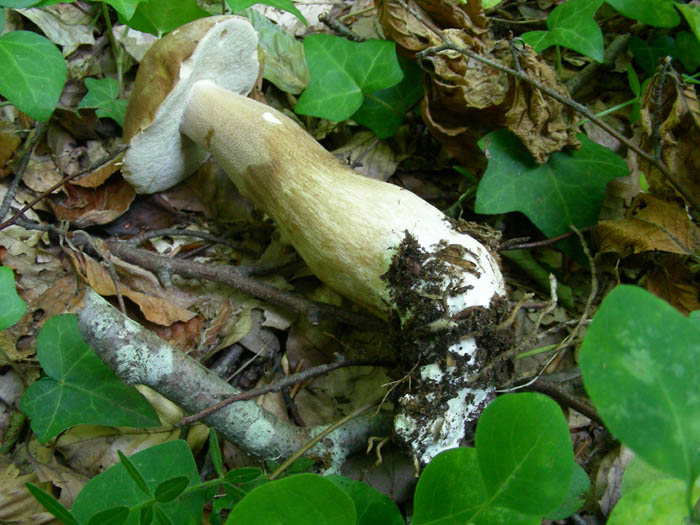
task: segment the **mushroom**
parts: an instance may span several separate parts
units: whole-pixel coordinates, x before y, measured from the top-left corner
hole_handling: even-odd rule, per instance
[[[273,219],[316,276],[335,291],[399,327],[402,341],[412,348],[406,350],[407,359],[420,367],[412,391],[401,399],[394,427],[397,437],[409,447],[416,461],[425,464],[440,451],[457,445],[465,433],[465,424],[474,423],[494,390],[487,384],[476,387],[467,381],[490,350],[479,347],[507,314],[504,283],[496,256],[433,206],[407,190],[357,174],[324,149],[293,120],[270,107],[245,96],[257,79],[257,37],[252,27],[243,17],[217,16],[191,22],[160,40],[144,56],[129,103],[124,130],[130,145],[124,161],[123,174],[142,194],[166,189],[191,174],[210,153],[244,196]]]

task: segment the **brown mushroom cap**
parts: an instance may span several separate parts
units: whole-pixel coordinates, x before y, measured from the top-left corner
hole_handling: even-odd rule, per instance
[[[123,136],[130,144],[124,159],[123,174],[139,193],[151,193],[164,190],[176,184],[196,170],[209,154],[179,133],[180,120],[186,106],[191,86],[199,80],[210,80],[222,88],[240,94],[248,94],[257,79],[259,69],[256,32],[245,18],[229,15],[198,19],[175,30],[157,42],[148,50],[141,63],[127,108]]]

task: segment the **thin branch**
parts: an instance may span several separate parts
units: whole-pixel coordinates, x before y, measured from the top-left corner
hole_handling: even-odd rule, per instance
[[[323,440],[327,436],[341,427],[351,420],[361,415],[377,405],[367,405],[358,409],[347,415],[321,432],[308,442],[301,447],[278,467],[269,477],[270,480],[274,480],[278,477],[294,463],[297,459],[301,457],[315,445]]]
[[[343,361],[339,362],[326,364],[311,368],[304,371],[287,376],[276,383],[236,394],[229,397],[223,401],[205,409],[197,413],[184,418],[174,426],[180,428],[191,424],[235,402],[253,399],[265,395],[269,393],[278,392],[283,389],[308,380],[318,376],[326,374],[339,368],[354,366],[386,366],[390,363],[384,362]]]
[[[601,63],[593,62],[589,64],[565,83],[567,89],[572,96],[576,94],[583,86],[588,85],[595,75],[600,72],[600,69],[609,69],[613,67],[616,59],[626,48],[631,37],[630,33],[616,36],[611,43],[606,46],[603,60]]]
[[[117,150],[100,160],[94,165],[87,169],[69,176],[67,176],[47,190],[43,192],[30,202],[23,207],[15,214],[11,218],[0,224],[0,231],[17,222],[25,212],[32,208],[36,204],[57,189],[69,182],[89,173],[106,164],[115,158],[127,149],[127,146],[121,146]],[[0,218],[4,218],[5,213],[0,213]]]
[[[643,150],[637,145],[599,118],[583,105],[541,83],[537,80],[529,77],[525,72],[516,70],[496,61],[485,57],[469,49],[456,45],[446,37],[442,31],[429,23],[403,0],[397,0],[404,8],[427,28],[439,37],[443,44],[439,46],[424,49],[416,54],[419,60],[428,55],[434,55],[448,50],[457,52],[510,75],[536,88],[555,100],[575,110],[622,143],[642,158],[657,168],[669,182],[696,211],[700,212],[700,206],[692,195],[674,176],[667,166],[659,159]]]
[[[82,335],[98,357],[127,384],[141,384],[151,387],[190,413],[195,413],[219,401],[221,397],[236,394],[237,390],[196,361],[118,311],[92,290],[88,289],[78,313],[78,327]],[[245,451],[260,458],[273,457],[288,457],[314,437],[322,433],[327,427],[300,428],[281,421],[252,401],[244,401],[213,413],[206,418],[206,423]],[[351,421],[316,444],[310,452],[321,457],[337,469],[348,454],[363,447],[369,436],[391,432],[391,418],[382,414],[376,417],[364,416]]]
[[[16,174],[7,190],[0,209],[0,220],[3,220],[5,216],[8,212],[15,195],[32,154],[36,146],[46,130],[46,122],[39,122],[27,142],[27,147],[17,169]],[[0,231],[5,226],[5,222],[0,227]]]
[[[252,296],[294,311],[308,318],[312,324],[317,324],[326,319],[333,319],[347,324],[362,326],[369,328],[382,328],[386,325],[381,320],[365,314],[344,309],[328,304],[311,301],[301,296],[281,290],[242,274],[236,267],[225,265],[212,265],[161,256],[148,251],[136,248],[124,242],[111,241],[106,243],[112,253],[124,260],[160,274],[177,274],[187,278],[200,278],[223,283]]]

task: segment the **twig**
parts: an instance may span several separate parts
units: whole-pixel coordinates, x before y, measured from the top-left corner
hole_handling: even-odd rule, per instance
[[[308,318],[313,325],[325,319],[334,319],[347,324],[363,326],[370,328],[381,328],[385,326],[381,320],[368,315],[343,309],[332,305],[311,301],[301,296],[284,291],[251,278],[238,271],[236,267],[224,265],[212,265],[160,256],[148,251],[136,248],[124,242],[110,241],[106,243],[113,254],[129,262],[162,274],[177,274],[187,278],[200,278],[223,283],[252,296],[294,311]]]
[[[130,239],[126,242],[135,246],[142,244],[148,240],[161,237],[172,237],[177,236],[198,238],[218,244],[236,249],[236,245],[222,237],[214,235],[208,232],[173,228],[167,228],[163,229],[145,231]],[[238,233],[243,233],[248,230],[241,227],[239,231],[234,230],[227,232],[227,236],[232,236]]]
[[[254,389],[230,396],[223,401],[205,409],[197,413],[184,418],[174,426],[180,428],[196,422],[218,410],[238,401],[253,399],[269,393],[277,392],[283,389],[308,380],[315,377],[326,374],[339,368],[353,366],[385,366],[390,363],[384,362],[343,361],[318,366],[287,376],[274,384]]]
[[[347,27],[338,21],[333,19],[329,17],[327,13],[320,14],[318,20],[323,23],[338,34],[352,41],[357,42],[363,42],[367,39],[358,35],[352,31]]]
[[[331,433],[339,428],[351,420],[361,415],[365,412],[373,408],[376,405],[366,405],[354,411],[322,431],[311,440],[300,448],[277,468],[269,477],[270,480],[274,480],[278,477],[294,463],[298,458],[302,457],[305,453]]]
[[[67,176],[47,190],[43,192],[33,200],[20,209],[13,217],[0,224],[0,231],[11,225],[16,223],[23,214],[44,198],[60,187],[69,182],[93,171],[117,157],[120,154],[127,149],[127,146],[122,146],[114,152],[101,159],[94,165],[87,169],[69,176]],[[6,211],[0,214],[0,218],[4,218]]]
[[[518,239],[511,239],[505,242],[499,247],[499,251],[507,251],[529,249],[537,247],[549,246],[555,244],[560,241],[573,236],[575,232],[568,232],[558,236],[538,241],[517,243]],[[593,227],[587,227],[580,230],[582,232],[588,231],[593,229]]]
[[[428,55],[434,55],[447,50],[454,51],[474,59],[495,69],[505,72],[522,81],[531,85],[555,100],[575,110],[622,143],[642,158],[657,168],[667,180],[696,211],[700,212],[700,206],[689,191],[677,180],[666,165],[659,159],[643,150],[637,145],[599,118],[583,105],[541,83],[537,80],[529,77],[525,72],[508,67],[494,60],[489,59],[469,49],[456,45],[448,39],[440,29],[433,27],[418,13],[407,5],[404,0],[397,0],[404,8],[427,28],[439,37],[443,45],[425,49],[415,54],[419,60]]]
[[[582,87],[589,84],[592,79],[602,68],[607,69],[612,68],[616,59],[627,47],[631,34],[617,35],[611,43],[606,46],[603,60],[601,63],[593,62],[589,64],[565,83],[566,88],[573,97]]]
[[[82,335],[99,358],[127,384],[143,384],[154,389],[190,413],[197,412],[238,391],[190,357],[170,345],[155,334],[123,315],[89,288],[85,294],[83,305],[78,311],[78,327]],[[223,434],[225,438],[257,457],[286,457],[294,453],[312,437],[323,431],[325,427],[300,428],[281,421],[252,401],[245,401],[216,412],[206,418],[206,423]],[[309,452],[327,459],[337,470],[347,454],[364,447],[369,436],[390,432],[391,419],[382,414],[378,417],[365,416],[355,419],[321,441]]]
[[[33,131],[31,136],[28,140],[26,149],[17,169],[16,174],[7,190],[0,209],[0,220],[3,220],[10,208],[12,202],[23,176],[34,149],[43,135],[46,129],[46,122],[40,122]],[[5,222],[0,226],[0,230],[4,228]]]
[[[564,390],[559,384],[544,377],[538,377],[534,382],[526,387],[530,390],[534,390],[549,395],[575,410],[581,414],[598,423],[604,427],[604,424],[594,407],[587,399],[572,395]]]

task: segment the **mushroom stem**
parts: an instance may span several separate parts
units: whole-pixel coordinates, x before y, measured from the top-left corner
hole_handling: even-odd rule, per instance
[[[341,294],[386,319],[393,307],[389,286],[383,278],[407,233],[413,236],[424,250],[432,252],[454,245],[461,245],[460,276],[447,275],[441,288],[467,288],[466,294],[446,294],[447,313],[455,314],[470,306],[488,306],[495,295],[504,295],[504,285],[496,260],[481,244],[468,235],[457,232],[442,212],[410,192],[393,185],[361,176],[340,162],[288,117],[268,106],[219,87],[207,80],[194,83],[180,126],[181,133],[212,154],[243,195],[272,217],[311,269],[321,280]]]
[[[319,279],[349,299],[400,325],[407,361],[421,364],[413,383],[413,390],[400,399],[394,430],[400,441],[409,448],[417,463],[426,464],[440,451],[457,446],[465,434],[465,428],[473,425],[494,391],[490,379],[475,385],[468,380],[471,373],[482,367],[489,353],[500,351],[505,339],[496,326],[504,319],[505,287],[497,261],[483,245],[470,236],[458,231],[442,212],[405,189],[356,174],[328,152],[293,121],[272,108],[203,80],[193,84],[180,126],[180,132],[213,155],[243,195],[271,217]],[[492,341],[492,348],[478,348],[485,341]]]

